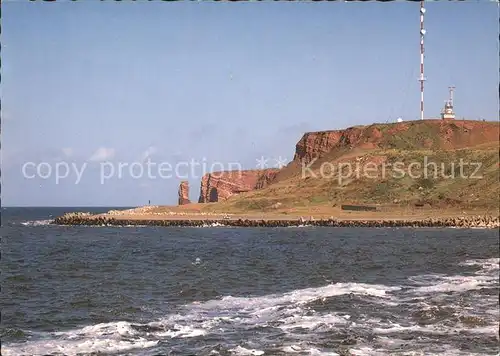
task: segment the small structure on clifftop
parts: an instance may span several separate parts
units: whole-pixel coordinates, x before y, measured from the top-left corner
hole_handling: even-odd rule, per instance
[[[187,181],[182,181],[179,186],[178,195],[178,205],[181,205],[190,204],[189,195],[189,182]]]
[[[450,87],[449,88],[450,95],[449,100],[445,101],[445,105],[441,113],[441,117],[443,120],[448,119],[455,119],[455,115],[453,105],[453,91],[454,87],[452,86]]]

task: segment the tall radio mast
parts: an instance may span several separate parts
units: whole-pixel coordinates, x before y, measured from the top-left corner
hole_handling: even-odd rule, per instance
[[[424,118],[424,82],[426,79],[424,76],[424,38],[426,31],[424,28],[424,15],[426,11],[424,7],[424,1],[422,0],[420,3],[420,75],[419,79],[420,83],[420,92],[421,96],[420,105],[420,119],[423,120]]]

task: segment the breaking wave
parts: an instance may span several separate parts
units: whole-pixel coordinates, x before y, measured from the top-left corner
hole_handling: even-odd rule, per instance
[[[46,219],[42,220],[33,220],[29,221],[21,222],[22,225],[27,226],[43,226],[51,224],[53,221],[53,219]]]
[[[347,352],[357,355],[409,355],[418,352],[427,355],[453,355],[496,354],[498,350],[498,287],[498,270],[499,258],[492,259],[465,261],[462,266],[477,269],[469,274],[451,276],[441,275],[420,275],[409,278],[406,283],[396,286],[356,283],[335,283],[316,288],[307,288],[284,293],[252,297],[226,296],[204,302],[195,302],[180,307],[170,314],[149,323],[136,323],[124,321],[97,324],[59,332],[32,334],[26,343],[12,343],[2,346],[2,355],[87,355],[93,353],[115,353],[132,352],[143,355],[155,355],[173,349],[199,355],[341,355]],[[474,346],[474,350],[464,350],[462,344]]]

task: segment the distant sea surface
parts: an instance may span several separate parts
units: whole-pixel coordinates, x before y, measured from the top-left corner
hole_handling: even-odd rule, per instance
[[[354,228],[252,228],[66,227],[49,225],[47,221],[67,211],[91,209],[65,208],[2,208],[1,355],[348,355],[495,355],[499,353],[499,235],[498,230]]]

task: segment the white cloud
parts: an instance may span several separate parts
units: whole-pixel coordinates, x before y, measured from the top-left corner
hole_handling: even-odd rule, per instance
[[[111,159],[115,156],[115,149],[111,148],[101,147],[90,157],[89,161],[105,161]]]
[[[62,151],[65,157],[71,157],[73,154],[73,149],[69,147],[65,148],[62,148]]]
[[[157,152],[157,149],[153,146],[149,146],[147,150],[143,152],[141,156],[141,160],[143,161],[147,160],[150,156]]]

